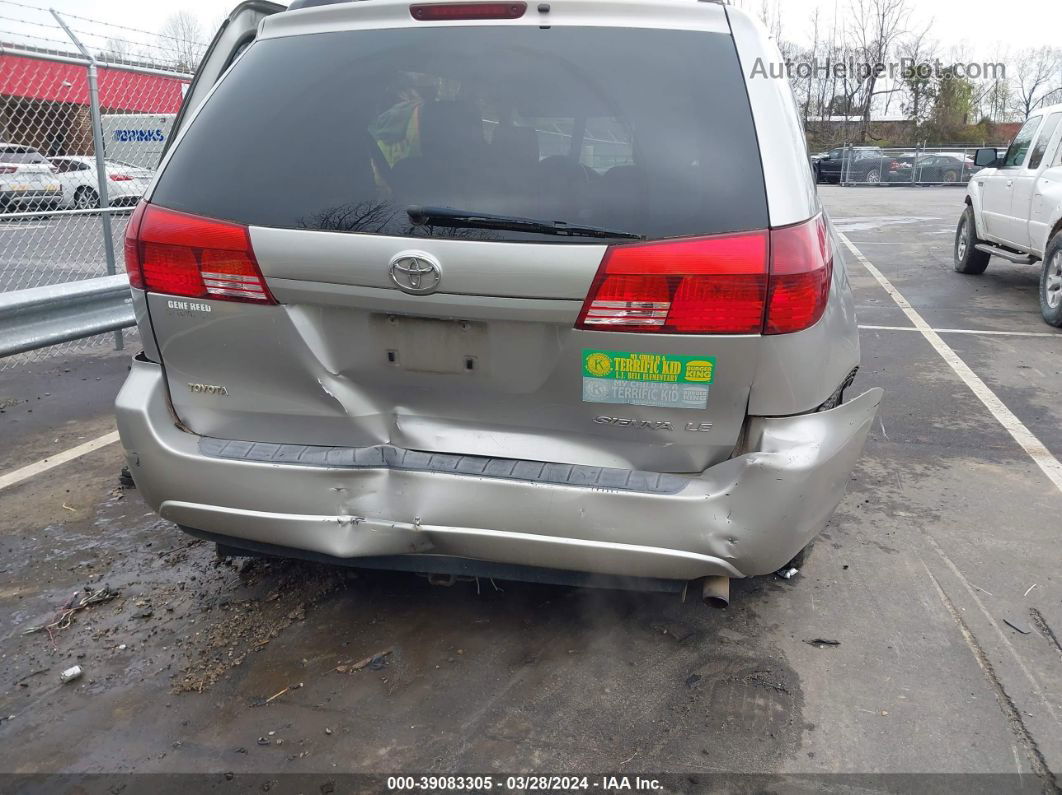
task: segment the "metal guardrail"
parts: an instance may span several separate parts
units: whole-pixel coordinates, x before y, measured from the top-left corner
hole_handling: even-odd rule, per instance
[[[135,325],[135,320],[127,275],[119,274],[104,277],[0,293],[0,358]]]

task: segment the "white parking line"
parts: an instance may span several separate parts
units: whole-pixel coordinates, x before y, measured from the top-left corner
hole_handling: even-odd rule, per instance
[[[92,440],[3,475],[0,475],[0,491],[42,473],[101,448],[117,442],[119,438],[119,432],[115,431]]]
[[[1062,465],[1027,427],[1020,421],[976,374],[958,356],[891,283],[861,252],[843,233],[838,233],[840,238],[857,259],[878,282],[931,345],[996,419],[1034,461],[1058,490],[1062,493]]]
[[[969,329],[936,328],[931,330],[939,334],[959,334],[1034,337],[1050,337],[1062,339],[1062,332],[1035,332]],[[859,325],[859,329],[870,330],[901,331],[920,331],[920,329],[913,326],[908,327],[873,325]]]

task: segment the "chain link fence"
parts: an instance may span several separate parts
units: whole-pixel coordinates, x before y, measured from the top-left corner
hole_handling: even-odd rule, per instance
[[[0,0],[0,293],[88,279],[124,272],[123,239],[130,212],[152,181],[175,118],[192,77],[183,62],[196,57],[192,44],[72,15],[59,15],[27,4]],[[0,360],[1,368],[90,349],[123,344],[123,331],[66,343]],[[125,338],[135,338],[135,329],[125,330]]]
[[[864,185],[910,185],[923,186],[944,185],[965,186],[981,168],[975,164],[975,153],[979,147],[965,146],[933,146],[923,145],[905,148],[888,148],[846,145],[812,158],[812,165],[819,183],[838,183],[845,186]],[[995,147],[1000,154],[1007,149],[1003,146]]]

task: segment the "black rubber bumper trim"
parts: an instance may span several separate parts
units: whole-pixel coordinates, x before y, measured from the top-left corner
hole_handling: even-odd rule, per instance
[[[614,468],[500,458],[423,452],[386,445],[366,447],[336,447],[253,442],[201,437],[199,447],[201,453],[209,457],[232,460],[293,465],[355,469],[388,469],[474,476],[597,489],[609,489],[645,493],[676,494],[689,483],[689,478],[680,475]]]
[[[686,581],[658,578],[611,575],[510,564],[433,554],[420,554],[343,558],[322,553],[237,538],[180,525],[180,529],[192,536],[218,545],[218,554],[229,557],[254,556],[296,559],[351,568],[406,572],[421,574],[442,574],[462,578],[488,578],[554,585],[611,589],[679,593],[686,587]]]

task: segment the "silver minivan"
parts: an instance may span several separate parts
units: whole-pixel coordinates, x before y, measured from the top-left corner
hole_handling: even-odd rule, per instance
[[[795,103],[786,81],[765,76],[762,64],[782,58],[761,25],[733,6],[693,0],[551,0],[541,3],[296,0],[289,9],[256,0],[238,6],[219,33],[191,89],[157,179],[129,223],[125,255],[144,347],[117,399],[118,424],[132,474],[146,501],[165,518],[224,550],[309,557],[359,566],[411,570],[443,578],[466,575],[682,590],[693,581],[714,604],[727,602],[729,579],[774,572],[799,554],[827,522],[843,494],[882,395],[878,388],[846,401],[860,359],[853,300],[841,251],[817,197]]]

